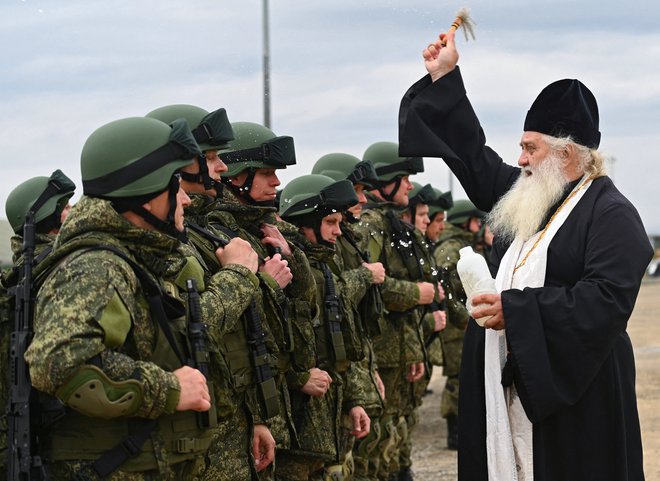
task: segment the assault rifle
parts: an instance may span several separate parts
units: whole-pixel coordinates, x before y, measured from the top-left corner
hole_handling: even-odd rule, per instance
[[[334,281],[329,267],[324,262],[323,267],[323,272],[325,283],[325,291],[324,308],[325,312],[327,333],[332,349],[335,361],[345,361],[347,357],[341,326],[342,317],[340,309],[340,300],[336,293]]]
[[[198,370],[206,377],[207,383],[211,397],[211,402],[212,406],[215,404],[213,387],[210,377],[210,356],[207,338],[206,325],[202,322],[200,302],[200,296],[197,290],[194,279],[187,279],[186,282],[188,310],[188,336],[191,349],[191,358],[189,365]],[[201,428],[207,428],[217,426],[217,416],[215,408],[208,411],[197,413],[198,426]]]
[[[33,323],[35,296],[32,275],[35,245],[35,217],[40,208],[57,193],[71,187],[70,181],[58,169],[51,177],[46,188],[26,213],[23,231],[23,262],[19,269],[19,279],[14,291],[15,309],[14,329],[10,337],[9,362],[9,397],[7,409],[8,431],[8,453],[7,472],[9,481],[43,481],[49,478],[44,462],[40,455],[40,439],[39,434],[41,422],[38,393],[32,387],[27,364],[23,358],[33,336]]]

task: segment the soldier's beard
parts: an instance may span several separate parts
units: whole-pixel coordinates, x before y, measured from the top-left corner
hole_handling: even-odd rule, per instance
[[[563,171],[562,160],[557,154],[551,153],[534,168],[526,167],[512,187],[495,205],[487,217],[487,222],[497,237],[507,243],[516,238],[521,238],[524,242],[541,229],[541,223],[547,215],[550,208],[560,200],[569,181],[567,180]],[[528,175],[530,171],[532,175]]]

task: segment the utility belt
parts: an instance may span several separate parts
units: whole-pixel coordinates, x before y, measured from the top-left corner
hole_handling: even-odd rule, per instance
[[[127,419],[104,419],[87,417],[69,409],[66,416],[52,427],[46,437],[47,445],[47,457],[52,461],[87,460],[96,460],[119,445],[127,454],[135,454],[121,464],[121,471],[136,472],[159,469],[158,461],[165,452],[167,464],[175,464],[192,459],[205,453],[212,442],[213,430],[198,428],[196,412],[183,411],[161,417],[153,421],[135,418]],[[146,441],[140,447],[132,440],[132,436],[138,435],[142,429],[148,428],[154,422],[155,427]],[[155,436],[158,441],[155,447],[153,442]]]

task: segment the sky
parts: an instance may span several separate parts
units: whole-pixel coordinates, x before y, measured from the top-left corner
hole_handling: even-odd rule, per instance
[[[592,90],[600,106],[601,149],[610,159],[610,172],[617,186],[637,207],[649,234],[660,235],[659,185],[660,169],[660,3],[647,1],[579,0],[475,0],[471,2],[414,0],[350,0],[316,1],[270,0],[271,126],[277,135],[294,136],[298,164],[280,173],[283,183],[309,172],[317,158],[334,151],[360,156],[372,142],[398,140],[398,105],[407,88],[426,73],[420,51],[450,25],[459,7],[468,6],[476,23],[476,40],[457,37],[461,68],[468,95],[480,119],[489,144],[509,163],[516,164],[525,113],[542,87],[560,78],[578,78]],[[80,186],[75,201],[82,191],[79,170],[80,151],[87,137],[99,126],[122,117],[141,116],[165,104],[188,103],[210,110],[225,107],[231,121],[263,122],[262,43],[262,0],[110,0],[96,3],[88,0],[3,0],[0,10],[0,159],[4,181],[0,182],[0,205],[19,182],[60,168]],[[425,172],[412,179],[447,191],[452,184],[455,199],[465,196],[440,159],[426,158]]]

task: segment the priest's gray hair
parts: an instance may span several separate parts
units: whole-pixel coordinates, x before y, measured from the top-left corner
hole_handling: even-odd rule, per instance
[[[543,137],[552,152],[558,153],[562,151],[566,151],[572,149],[577,159],[579,171],[584,174],[588,174],[593,177],[600,177],[606,175],[605,161],[602,153],[595,149],[592,149],[576,143],[571,136],[561,137],[555,137],[543,134]]]

